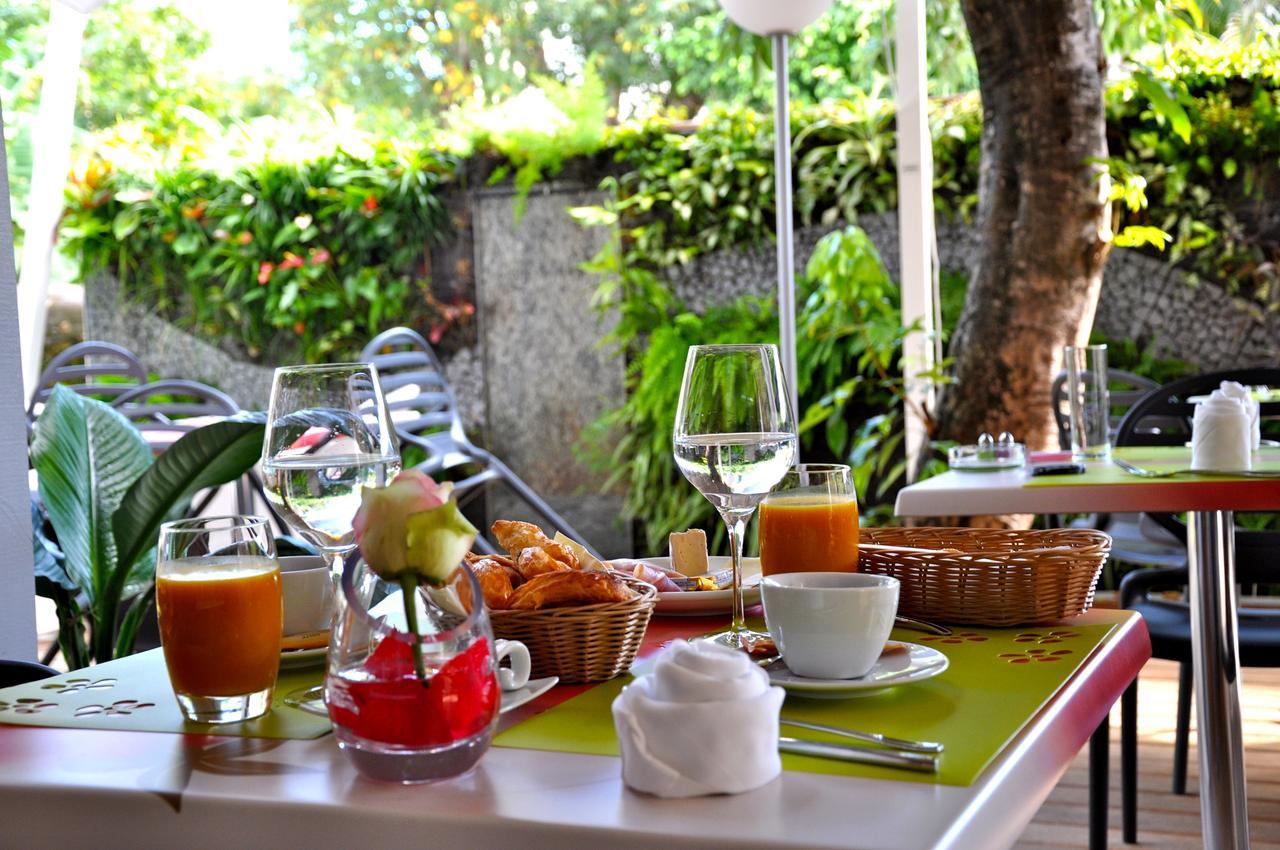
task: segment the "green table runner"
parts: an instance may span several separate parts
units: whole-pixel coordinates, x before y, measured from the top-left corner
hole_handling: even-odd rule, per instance
[[[1029,477],[1024,487],[1051,487],[1093,485],[1114,485],[1154,484],[1162,481],[1183,483],[1194,482],[1224,482],[1256,480],[1241,476],[1221,475],[1207,475],[1185,476],[1167,479],[1149,479],[1128,473],[1113,463],[1101,464],[1088,464],[1085,474]],[[1120,447],[1112,450],[1115,456],[1144,468],[1158,471],[1190,468],[1191,462],[1191,449],[1187,447]],[[1280,471],[1280,449],[1272,448],[1255,453],[1253,468],[1257,470]]]
[[[20,725],[237,736],[282,739],[313,739],[330,731],[328,720],[283,705],[283,698],[297,690],[317,685],[323,680],[324,666],[280,672],[273,696],[272,709],[264,716],[248,722],[212,725],[185,721],[173,693],[160,648],[55,677],[0,690],[0,723]]]
[[[954,636],[942,637],[907,631],[895,632],[894,639],[920,643],[941,650],[951,660],[949,669],[933,679],[847,700],[821,700],[788,695],[783,708],[784,717],[874,731],[901,737],[942,742],[946,748],[935,775],[784,754],[784,769],[816,773],[969,786],[1113,630],[1114,624],[1011,629],[959,628]],[[498,735],[496,746],[603,755],[619,754],[609,705],[631,678],[626,676],[596,687]],[[841,739],[805,731],[803,737],[836,741]]]

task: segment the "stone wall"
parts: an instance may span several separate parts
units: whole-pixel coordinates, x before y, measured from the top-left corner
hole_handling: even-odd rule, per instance
[[[1182,359],[1202,371],[1254,365],[1273,365],[1280,361],[1280,313],[1265,315],[1259,308],[1216,287],[1197,280],[1159,260],[1132,250],[1113,249],[1107,264],[1094,326],[1113,339],[1132,339],[1151,347],[1157,357]],[[702,256],[668,273],[676,293],[693,309],[700,311],[712,304],[723,304],[745,294],[768,295],[776,288],[776,258],[772,243],[724,250]],[[976,233],[964,224],[940,222],[938,228],[939,263],[944,270],[971,273],[978,257]],[[898,279],[898,227],[896,213],[861,217],[859,223],[877,247],[891,277]],[[813,227],[797,230],[795,253],[797,269],[803,270],[817,242],[833,227]]]
[[[493,189],[472,195],[472,226],[475,243],[476,299],[486,392],[486,444],[532,486],[584,536],[606,555],[631,554],[630,530],[619,525],[620,494],[600,494],[601,477],[575,455],[580,432],[606,410],[623,403],[624,363],[601,349],[600,341],[614,320],[601,318],[591,305],[597,281],[578,267],[598,252],[606,235],[602,229],[579,228],[567,215],[566,208],[601,203],[602,196],[579,185],[549,184],[530,194],[522,219],[515,221],[512,193]],[[510,497],[508,490],[490,489],[490,515],[539,522],[535,514]]]

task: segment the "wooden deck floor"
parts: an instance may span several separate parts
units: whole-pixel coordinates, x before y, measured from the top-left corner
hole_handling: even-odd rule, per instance
[[[1140,847],[1146,850],[1192,850],[1201,848],[1194,708],[1187,796],[1170,793],[1178,666],[1171,662],[1151,660],[1141,674],[1139,689],[1139,756],[1138,845],[1123,845],[1120,829],[1120,805],[1119,706],[1112,712],[1112,727],[1109,841],[1110,848]],[[1280,669],[1248,668],[1242,671],[1242,704],[1252,848],[1280,848]],[[1017,850],[1071,850],[1088,847],[1088,760],[1086,747],[1068,770],[1016,845]]]

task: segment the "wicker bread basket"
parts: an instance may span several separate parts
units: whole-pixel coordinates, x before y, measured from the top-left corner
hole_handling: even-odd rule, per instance
[[[953,549],[959,553],[859,551],[859,570],[896,577],[901,582],[899,612],[904,615],[951,624],[1010,626],[1044,623],[1084,613],[1092,604],[1096,582],[1109,553],[1112,539],[1104,532],[1082,529],[1027,531],[924,527],[906,528],[862,529],[860,543],[935,549]]]
[[[620,578],[639,594],[631,601],[534,610],[491,610],[490,615],[495,637],[523,642],[531,654],[531,677],[558,676],[562,683],[588,683],[608,680],[628,670],[639,647],[657,600],[657,591],[653,585],[631,578]]]

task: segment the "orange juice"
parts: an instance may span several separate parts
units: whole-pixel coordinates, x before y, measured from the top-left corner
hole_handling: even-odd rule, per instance
[[[760,507],[759,535],[762,572],[766,575],[787,572],[818,571],[856,571],[858,558],[858,507],[855,495],[771,495]]]
[[[175,692],[198,696],[234,696],[257,692],[274,686],[279,660],[283,613],[280,573],[274,561],[252,558],[196,558],[163,563],[156,582],[156,604],[164,655]]]

